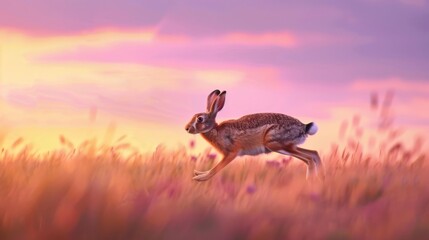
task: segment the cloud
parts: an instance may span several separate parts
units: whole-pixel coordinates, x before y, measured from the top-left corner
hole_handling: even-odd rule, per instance
[[[429,81],[413,81],[392,77],[394,78],[376,79],[358,79],[351,85],[351,89],[357,91],[371,92],[372,91],[379,91],[394,90],[407,93],[422,93],[429,94]]]
[[[262,3],[257,1],[212,1],[208,3],[192,0],[169,3],[153,1],[138,2],[127,0],[119,5],[113,3],[109,0],[104,7],[97,1],[87,3],[82,1],[66,2],[58,1],[50,6],[45,2],[33,1],[34,5],[29,11],[28,18],[13,14],[25,9],[22,3],[7,1],[0,10],[5,12],[0,17],[12,19],[0,22],[0,26],[32,32],[31,24],[39,24],[35,31],[45,28],[47,33],[43,39],[51,38],[50,44],[56,47],[37,55],[52,62],[79,62],[148,64],[166,67],[204,68],[209,65],[226,66],[261,66],[285,69],[290,77],[299,81],[323,81],[333,83],[340,81],[351,81],[357,78],[381,78],[394,75],[404,78],[423,79],[429,77],[427,56],[429,52],[427,31],[429,20],[427,5],[419,8],[407,7],[397,1],[351,1],[346,4],[341,1],[331,1],[325,4],[318,1],[295,2],[291,1],[270,1]],[[57,45],[69,36],[68,47]],[[71,11],[55,13],[57,9],[67,7]],[[62,18],[70,21],[70,25],[62,24]],[[111,34],[104,34],[102,29],[109,29]],[[41,43],[35,37],[34,47]],[[85,8],[81,14],[76,14],[80,8]],[[378,11],[386,8],[390,11]]]
[[[160,24],[163,33],[174,34],[180,33],[196,36],[203,36],[210,37],[217,36],[232,32],[251,32],[257,34],[265,32],[279,32],[287,30],[294,31],[313,31],[317,29],[324,29],[331,24],[347,17],[335,4],[328,4],[315,1],[306,2],[288,1],[267,1],[263,2],[250,0],[251,1],[213,1],[209,3],[204,3],[194,0],[182,1],[174,6],[169,13]]]
[[[51,35],[79,33],[96,29],[110,27],[130,29],[153,27],[162,20],[171,5],[169,1],[162,0],[150,1],[143,1],[127,0],[119,2],[111,0],[101,1],[97,0],[88,2],[81,0],[68,1],[64,0],[51,1],[31,0],[23,2],[22,1],[4,0],[0,9],[0,27],[25,30],[23,31],[36,35]]]
[[[219,44],[232,44],[248,46],[268,46],[289,47],[293,47],[297,45],[297,41],[295,36],[291,33],[284,32],[272,33],[262,33],[258,34],[242,33],[239,32],[235,33],[231,33],[217,39],[216,38],[211,41],[216,42]]]
[[[400,0],[398,1],[406,5],[416,7],[423,7],[427,5],[427,0]]]
[[[149,31],[123,32],[118,30],[116,36],[113,31],[106,32],[98,31],[78,37],[70,37],[68,43],[75,45],[69,47],[39,55],[38,59],[50,62],[82,61],[87,62],[114,62],[181,66],[186,65],[194,65],[199,66],[206,63],[219,64],[223,62],[227,65],[234,64],[243,64],[288,65],[297,63],[302,64],[303,62],[310,63],[311,59],[305,58],[317,58],[319,54],[330,54],[335,56],[336,52],[332,52],[330,48],[342,46],[366,44],[369,40],[346,33],[338,35],[327,35],[320,33],[297,34],[290,32],[268,32],[262,33],[240,32],[233,32],[209,38],[204,37],[180,35],[164,35],[157,30]],[[343,59],[330,58],[326,60],[343,62]],[[319,47],[329,47],[321,53]],[[99,45],[93,44],[94,39],[98,39]],[[66,42],[66,38],[61,38]]]
[[[239,71],[229,70],[231,71],[219,70],[196,70],[194,74],[194,78],[198,81],[202,81],[201,82],[200,84],[205,85],[205,84],[212,85],[218,85],[226,87],[229,86],[233,86],[237,84],[241,81],[243,80],[244,76],[245,76],[243,72]]]
[[[291,26],[297,29],[295,23],[299,23],[303,26],[311,26],[305,23],[309,18],[316,19],[318,24],[328,25],[331,21],[344,17],[340,10],[333,5],[323,4],[313,0],[310,5],[297,2],[287,2],[271,1],[262,3],[257,1],[218,1],[204,2],[193,0],[174,2],[163,0],[153,0],[147,1],[125,0],[120,2],[109,0],[103,1],[97,0],[89,2],[81,0],[70,1],[60,0],[49,2],[38,0],[32,0],[23,2],[10,0],[2,1],[2,7],[0,11],[0,26],[5,28],[22,29],[30,33],[44,35],[77,33],[94,30],[98,28],[113,27],[125,29],[136,29],[148,27],[161,26],[164,31],[170,33],[179,33],[189,35],[199,35],[212,36],[213,34],[220,35],[230,32],[243,31],[247,32],[276,31],[287,29]]]
[[[159,122],[167,122],[173,120],[175,116],[172,115],[176,112],[169,112],[162,106],[157,106],[157,97],[150,92],[142,90],[133,90],[127,89],[126,91],[115,88],[107,87],[100,84],[91,83],[81,84],[70,84],[41,84],[28,88],[9,89],[4,97],[4,102],[15,107],[26,109],[29,113],[41,111],[58,112],[64,112],[73,109],[79,111],[88,111],[95,108],[100,112],[114,116],[120,119],[132,119]]]
[[[98,66],[94,68],[92,72],[80,72],[80,65],[68,65],[68,72],[62,75],[57,75],[57,81],[51,80],[26,85],[2,84],[2,103],[22,110],[27,119],[35,118],[36,114],[38,119],[43,119],[43,115],[33,113],[42,112],[66,112],[70,110],[85,112],[96,107],[99,112],[107,114],[114,118],[127,119],[146,122],[182,123],[203,104],[207,94],[217,88],[221,88],[226,90],[240,87],[247,75],[252,75],[258,77],[265,75],[267,84],[271,82],[270,78],[271,70],[256,69],[246,70],[232,69],[206,69],[190,70],[161,68],[107,64],[102,67]],[[49,66],[44,67],[45,71],[49,70]],[[66,81],[67,78],[72,78],[72,81]],[[7,118],[15,118],[10,114]]]

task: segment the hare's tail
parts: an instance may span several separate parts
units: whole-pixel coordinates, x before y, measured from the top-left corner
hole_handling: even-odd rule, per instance
[[[305,129],[307,134],[312,135],[316,134],[318,130],[318,126],[315,124],[317,123],[311,122],[307,124],[306,123],[306,127]]]

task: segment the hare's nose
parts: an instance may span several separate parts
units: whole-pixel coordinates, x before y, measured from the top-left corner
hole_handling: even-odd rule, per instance
[[[188,133],[189,131],[189,127],[187,126],[186,125],[185,129]]]

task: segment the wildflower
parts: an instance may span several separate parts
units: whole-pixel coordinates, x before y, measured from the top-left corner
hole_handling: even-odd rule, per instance
[[[256,191],[256,186],[252,184],[253,185],[248,185],[246,189],[246,192],[249,194],[254,194]]]
[[[280,166],[280,162],[279,162],[275,160],[268,160],[267,162],[266,160],[266,165],[270,167],[279,168]]]
[[[286,166],[291,162],[292,158],[293,157],[288,157],[290,158],[283,158],[282,161],[283,166]]]
[[[189,146],[191,149],[195,148],[195,144],[196,144],[195,140],[190,140],[189,142]]]
[[[212,154],[208,154],[207,157],[209,160],[215,160],[217,156],[217,154],[215,153],[210,153]]]
[[[319,194],[315,192],[312,192],[307,195],[307,196],[310,201],[317,202],[321,200],[320,194]]]

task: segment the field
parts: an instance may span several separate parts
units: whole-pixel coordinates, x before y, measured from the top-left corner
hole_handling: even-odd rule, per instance
[[[266,155],[237,159],[208,182],[192,182],[193,169],[206,170],[221,158],[210,151],[196,153],[193,142],[179,150],[170,150],[160,146],[154,153],[142,154],[137,151],[122,138],[109,146],[97,144],[97,140],[90,140],[77,147],[64,137],[59,138],[64,147],[53,152],[36,154],[19,139],[8,149],[3,149],[0,156],[0,239],[333,239],[429,239],[429,168],[427,164],[427,152],[421,149],[421,140],[416,140],[413,148],[408,148],[390,132],[389,137],[377,153],[367,154],[356,136],[349,137],[346,145],[334,145],[330,151],[322,156],[326,172],[326,180],[305,181],[305,165],[301,161],[278,155]]]
[[[271,238],[282,239],[423,239],[429,237],[429,178],[425,155],[411,155],[397,147],[382,159],[364,158],[361,153],[333,150],[331,154],[323,157],[327,173],[325,181],[306,182],[304,164],[297,160],[282,158],[267,161],[267,156],[238,159],[210,181],[200,183],[191,180],[193,169],[208,169],[218,157],[207,153],[191,156],[188,148],[171,152],[161,147],[151,155],[130,154],[126,157],[121,155],[121,148],[127,148],[125,143],[109,148],[96,148],[94,142],[77,150],[61,150],[43,155],[32,155],[24,148],[19,154],[9,155],[5,149],[2,153],[0,164],[0,239],[267,239]]]

